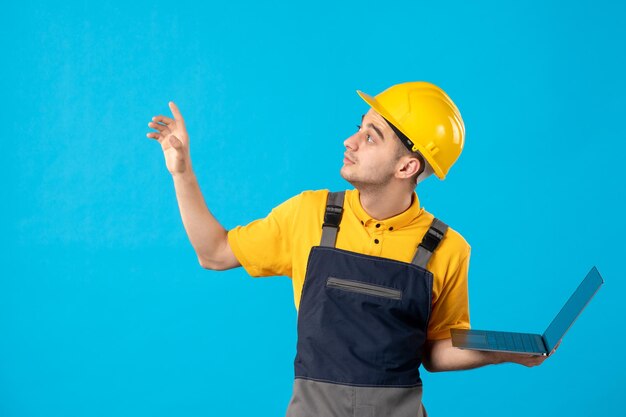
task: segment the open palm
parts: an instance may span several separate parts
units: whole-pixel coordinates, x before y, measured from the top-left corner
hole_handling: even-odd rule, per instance
[[[169,102],[169,107],[174,118],[161,115],[153,117],[148,126],[157,131],[146,134],[148,138],[156,139],[161,145],[164,155],[168,171],[173,175],[183,173],[191,169],[191,164],[189,150],[189,140],[183,117],[174,102]]]

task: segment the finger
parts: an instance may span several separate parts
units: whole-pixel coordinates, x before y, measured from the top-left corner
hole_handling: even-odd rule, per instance
[[[163,133],[169,133],[170,131],[167,125],[151,122],[147,124],[149,127],[157,130]]]
[[[168,103],[171,111],[174,116],[175,120],[184,124],[184,121],[181,113],[180,112],[180,111],[176,105],[173,101],[171,101]]]
[[[153,121],[156,122],[164,123],[165,125],[169,125],[175,122],[174,121],[174,120],[170,118],[165,116],[160,115],[152,118]]]
[[[159,133],[155,132],[151,132],[146,135],[149,138],[154,139],[160,141],[161,137],[161,135]]]

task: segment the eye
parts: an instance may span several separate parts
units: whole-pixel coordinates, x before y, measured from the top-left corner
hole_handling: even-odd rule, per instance
[[[366,137],[366,140],[371,143],[375,143],[371,135],[369,133]],[[361,125],[356,125],[357,129],[357,131],[360,131],[362,127]]]

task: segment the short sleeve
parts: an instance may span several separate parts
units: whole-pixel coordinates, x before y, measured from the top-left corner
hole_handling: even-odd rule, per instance
[[[292,276],[292,239],[293,221],[296,217],[300,201],[300,194],[286,201],[272,210],[268,216],[262,219],[256,220],[244,226],[238,226],[228,232],[228,240],[234,254],[249,275],[254,277],[273,276]]]
[[[461,257],[457,265],[451,265],[450,271],[444,279],[441,291],[431,310],[431,316],[429,321],[427,338],[430,340],[446,339],[451,337],[450,329],[456,328],[461,329],[470,329],[469,310],[468,281],[468,276],[470,252],[470,247],[467,245],[467,251],[463,257]]]

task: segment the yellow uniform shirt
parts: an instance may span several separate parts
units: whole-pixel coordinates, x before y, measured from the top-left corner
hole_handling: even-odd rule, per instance
[[[272,210],[267,217],[233,229],[228,234],[229,243],[237,259],[251,276],[288,276],[292,278],[295,307],[299,306],[310,249],[320,243],[328,190],[306,191],[286,201]],[[386,220],[377,220],[370,217],[361,206],[358,190],[348,190],[346,194],[342,219],[337,237],[337,248],[359,253],[387,258],[410,263],[418,246],[435,216],[421,208],[416,194],[414,194],[412,204],[405,212]],[[433,340],[450,338],[450,328],[469,328],[468,281],[470,246],[458,232],[450,228],[429,262],[428,268],[434,275],[432,302],[432,310],[428,328],[427,338]]]

